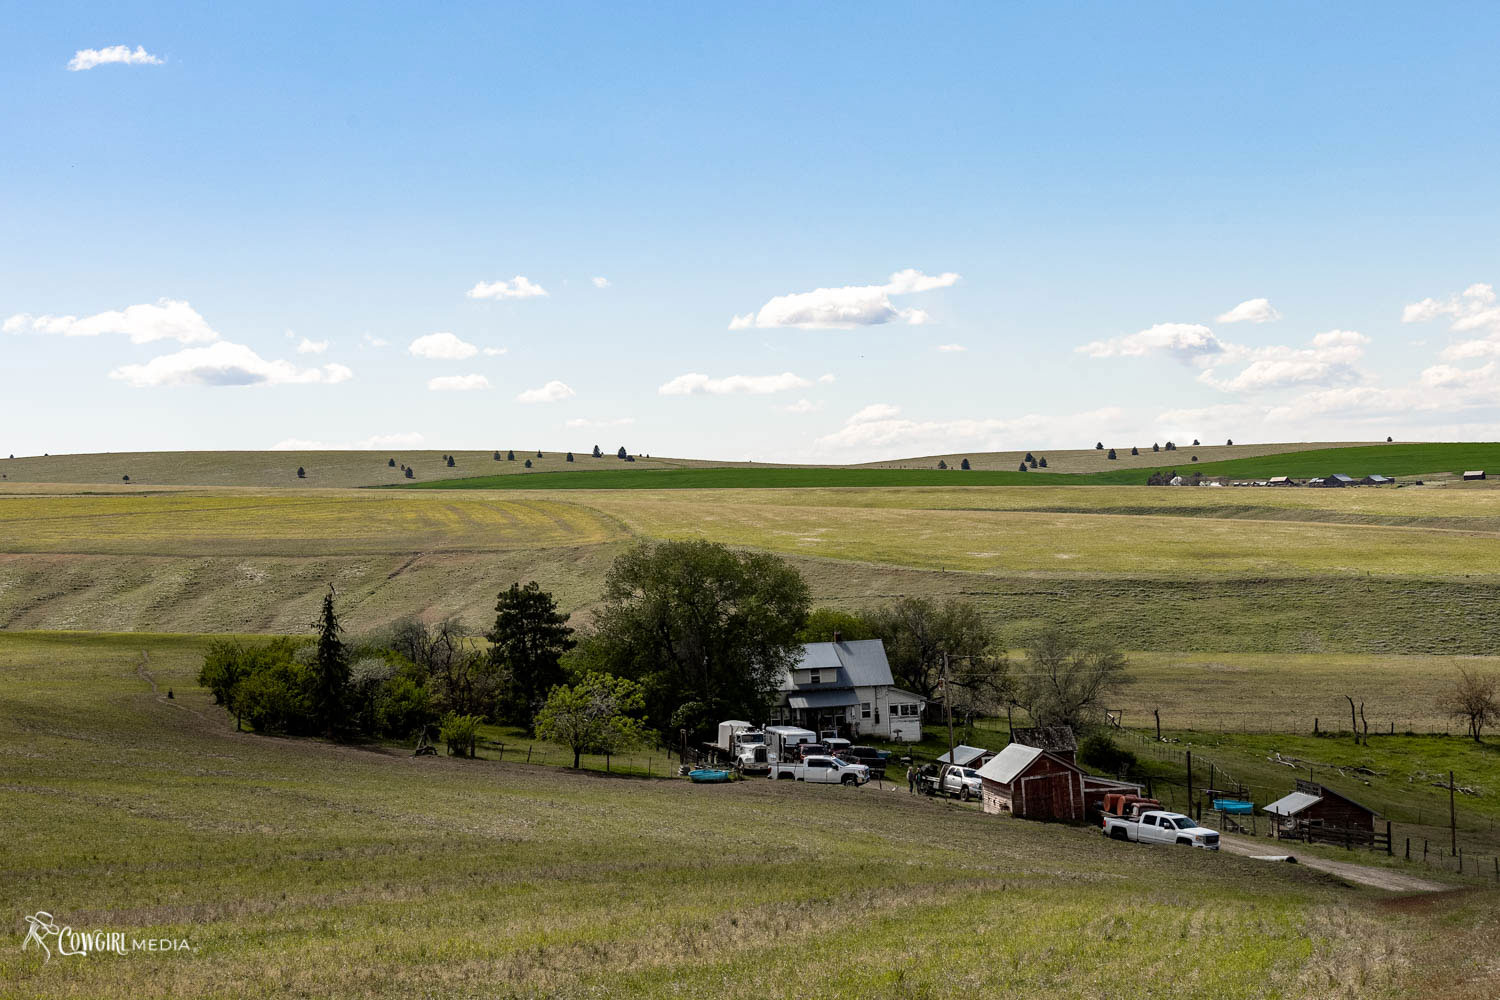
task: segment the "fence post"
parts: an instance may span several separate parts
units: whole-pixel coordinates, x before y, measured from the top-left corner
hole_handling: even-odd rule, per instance
[[[1386,826],[1387,855],[1391,857],[1393,853],[1392,846],[1392,828],[1391,823],[1388,819]]]
[[[530,764],[532,753],[532,746],[528,746],[526,763]]]
[[[1411,857],[1410,844],[1410,838],[1407,836],[1405,846],[1405,860],[1409,862]]]

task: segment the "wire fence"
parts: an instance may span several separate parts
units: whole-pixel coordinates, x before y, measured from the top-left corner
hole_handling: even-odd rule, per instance
[[[580,770],[631,776],[663,778],[677,776],[680,764],[676,750],[668,748],[648,748],[629,751],[624,754],[580,754],[578,760]],[[481,740],[477,748],[480,757],[506,762],[572,768],[574,756],[571,750],[556,744],[536,741],[508,742]]]

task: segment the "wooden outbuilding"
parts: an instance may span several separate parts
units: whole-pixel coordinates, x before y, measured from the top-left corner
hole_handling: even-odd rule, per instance
[[[1366,476],[1360,481],[1362,485],[1385,485],[1394,481],[1390,478],[1377,474],[1372,474]]]
[[[1011,741],[1028,746],[1040,748],[1075,763],[1077,758],[1077,736],[1069,725],[1054,725],[1038,727],[1017,727],[1011,731]]]
[[[1478,481],[1486,479],[1486,474],[1484,470],[1470,470],[1464,472],[1462,477],[1464,481]]]
[[[1281,832],[1301,836],[1311,831],[1337,836],[1349,831],[1365,842],[1374,836],[1376,812],[1321,784],[1298,779],[1295,791],[1262,808],[1265,813],[1275,817]]]
[[[1085,816],[1084,772],[1071,760],[1040,748],[1013,742],[977,771],[982,781],[982,809],[991,814],[1010,813],[1020,818],[1082,822]]]
[[[961,744],[953,748],[953,763],[960,767],[975,768],[981,767],[995,756],[994,752],[985,749]],[[937,764],[941,765],[950,763],[949,754],[945,752],[936,759]]]

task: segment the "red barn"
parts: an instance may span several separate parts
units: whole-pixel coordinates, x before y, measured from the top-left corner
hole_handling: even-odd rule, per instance
[[[1083,821],[1085,817],[1084,773],[1074,762],[1055,753],[1018,743],[1012,743],[977,771],[983,783],[982,805],[985,812],[995,814],[1007,812],[1022,818],[1045,820]]]

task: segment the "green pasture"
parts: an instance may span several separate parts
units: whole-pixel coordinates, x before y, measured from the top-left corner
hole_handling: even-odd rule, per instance
[[[0,753],[4,754],[0,907],[14,916],[46,909],[72,928],[189,940],[192,952],[51,959],[14,947],[0,951],[0,995],[29,997],[418,996],[439,998],[559,996],[959,997],[990,994],[1001,979],[1009,997],[1091,994],[1104,982],[1150,984],[1151,997],[1485,997],[1493,988],[1494,893],[1438,897],[1411,908],[1306,869],[1221,855],[1160,851],[1106,841],[1092,831],[996,818],[895,792],[749,782],[707,788],[673,780],[571,774],[561,768],[409,756],[392,751],[240,734],[192,683],[200,640],[192,637],[1,634],[0,639]]]

